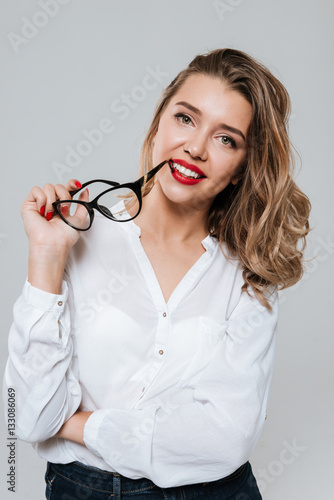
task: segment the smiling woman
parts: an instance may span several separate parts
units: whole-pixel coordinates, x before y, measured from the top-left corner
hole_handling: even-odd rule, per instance
[[[33,187],[23,204],[22,214],[30,245],[28,279],[14,309],[14,321],[9,338],[9,357],[5,374],[5,387],[17,388],[17,436],[33,444],[39,455],[48,461],[45,478],[47,499],[75,498],[118,499],[209,498],[213,500],[262,499],[249,462],[263,427],[273,370],[278,309],[278,289],[292,285],[302,276],[302,253],[308,231],[309,201],[293,181],[291,149],[287,129],[289,98],[286,89],[266,68],[241,51],[225,49],[198,56],[168,85],[159,102],[142,148],[141,177],[134,183],[95,180],[82,184],[73,178],[65,185]],[[91,198],[87,188],[99,190]]]
[[[294,182],[292,149],[287,130],[290,108],[290,97],[283,85],[262,65],[243,52],[230,49],[215,50],[209,54],[197,56],[167,87],[159,102],[142,150],[141,172],[144,173],[152,168],[153,148],[155,137],[168,112],[180,108],[176,118],[181,124],[192,130],[191,137],[197,141],[196,134],[203,131],[199,136],[207,144],[194,142],[190,151],[190,143],[185,145],[186,156],[194,156],[202,166],[209,156],[209,149],[202,150],[198,147],[210,147],[217,156],[217,164],[221,175],[226,171],[233,174],[222,188],[212,192],[216,197],[210,206],[207,221],[209,233],[220,241],[223,251],[225,247],[240,260],[243,268],[244,290],[251,287],[261,303],[270,308],[266,293],[269,285],[279,286],[280,290],[293,285],[301,278],[303,273],[302,258],[306,243],[305,238],[309,231],[310,201]],[[203,195],[199,191],[191,193],[193,209],[203,206]],[[219,155],[213,145],[220,141],[224,147]],[[148,183],[144,190],[147,194],[153,183]],[[181,138],[181,132],[175,136]]]

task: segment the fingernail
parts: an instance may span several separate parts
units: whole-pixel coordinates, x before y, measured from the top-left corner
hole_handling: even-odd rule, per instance
[[[54,212],[51,211],[47,212],[46,216],[46,220],[49,221],[51,220],[53,213]]]
[[[61,210],[62,215],[67,215],[68,213],[68,209],[69,209],[68,205],[62,205]]]
[[[40,210],[40,215],[43,216],[45,212],[45,205],[43,205]]]
[[[81,188],[82,186],[82,185],[79,181],[75,181],[75,185],[77,188]]]

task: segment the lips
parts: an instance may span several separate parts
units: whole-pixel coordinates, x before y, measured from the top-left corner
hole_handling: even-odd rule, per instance
[[[183,184],[190,185],[196,184],[205,178],[206,178],[204,172],[195,165],[191,164],[184,160],[178,159],[169,160],[169,165],[171,169],[171,172],[175,180]]]

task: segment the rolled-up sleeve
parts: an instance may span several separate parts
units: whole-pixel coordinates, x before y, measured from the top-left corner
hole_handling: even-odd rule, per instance
[[[85,445],[119,473],[134,479],[144,477],[148,478],[161,487],[165,487],[213,481],[230,474],[250,458],[260,435],[265,420],[268,396],[272,378],[275,353],[278,306],[277,290],[272,289],[271,303],[272,311],[267,310],[254,296],[243,292],[237,305],[226,322],[224,333],[214,352],[210,362],[193,388],[193,401],[186,404],[142,404],[134,409],[101,409],[94,412],[87,421],[84,431]]]
[[[22,293],[14,305],[14,320],[9,334],[8,345],[9,354],[4,375],[3,394],[5,399],[8,388],[14,388],[16,395],[16,435],[23,440],[33,443],[45,440],[54,435],[68,418],[75,413],[80,404],[81,398],[81,391],[73,357],[73,344],[71,336],[71,317],[68,297],[70,291],[67,282],[63,281],[61,295],[55,295],[41,290],[34,287],[27,281],[24,286]]]

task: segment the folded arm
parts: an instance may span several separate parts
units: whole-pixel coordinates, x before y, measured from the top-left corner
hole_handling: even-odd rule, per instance
[[[48,293],[31,286],[27,281],[22,294],[14,305],[14,322],[10,331],[8,344],[9,354],[4,376],[4,398],[9,387],[15,388],[17,396],[17,407],[16,434],[21,439],[30,442],[42,441],[55,435],[66,420],[75,413],[80,404],[81,398],[81,390],[78,380],[72,341],[70,333],[70,313],[67,299],[68,293],[68,286],[64,280],[62,287],[62,293],[58,295]]]

